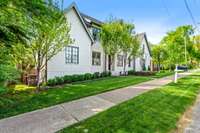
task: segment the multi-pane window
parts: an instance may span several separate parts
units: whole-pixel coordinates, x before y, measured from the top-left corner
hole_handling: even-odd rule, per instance
[[[99,52],[92,52],[92,65],[96,65],[97,66],[101,65],[101,53]]]
[[[121,55],[117,55],[117,66],[122,67],[123,67],[123,56]]]
[[[71,46],[67,46],[65,50],[65,55],[66,63],[69,64],[78,64],[79,62],[79,48],[77,47]]]
[[[93,39],[96,41],[97,41],[101,40],[99,38],[100,29],[93,27],[92,30]]]

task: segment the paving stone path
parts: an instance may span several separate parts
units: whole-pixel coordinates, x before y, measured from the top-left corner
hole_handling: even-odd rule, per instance
[[[63,128],[78,122],[94,115],[120,103],[128,100],[132,98],[150,90],[154,89],[172,82],[173,76],[166,77],[149,81],[132,86],[127,87],[120,89],[107,92],[92,96],[73,101],[46,108],[23,114],[16,116],[0,120],[0,133],[53,133]],[[179,74],[179,78],[189,75],[189,71],[188,73]]]

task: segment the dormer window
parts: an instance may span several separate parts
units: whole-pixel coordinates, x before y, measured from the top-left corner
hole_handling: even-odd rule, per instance
[[[99,41],[100,39],[99,35],[100,31],[101,30],[95,27],[92,28],[92,33],[94,41]]]

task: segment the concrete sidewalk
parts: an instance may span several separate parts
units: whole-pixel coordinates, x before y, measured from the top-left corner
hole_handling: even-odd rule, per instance
[[[9,118],[4,119],[0,121],[0,133],[53,133],[63,128],[78,122],[94,115],[120,103],[126,101],[147,91],[154,89],[172,82],[174,76],[170,76],[159,79],[157,79],[150,81],[146,82],[120,89],[92,96],[69,102],[58,105],[43,109],[27,113]],[[191,73],[184,73],[179,75],[179,78],[189,75]]]
[[[186,133],[200,133],[200,95],[199,95],[197,100],[193,108],[192,107],[192,112],[190,112],[191,118],[188,118],[189,122],[188,120],[189,123],[185,128],[183,132]]]

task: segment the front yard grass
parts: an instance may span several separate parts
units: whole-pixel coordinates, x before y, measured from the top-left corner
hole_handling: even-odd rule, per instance
[[[14,91],[16,92],[14,93],[0,93],[0,119],[12,116],[42,108],[73,100],[92,95],[124,87],[132,85],[146,81],[152,79],[152,77],[129,76],[128,76],[126,77],[110,77],[93,81],[88,81],[80,83],[75,83],[70,85],[66,85],[60,88],[51,89],[37,93],[35,93],[32,91],[22,91],[24,87],[22,86],[16,87],[21,91]]]
[[[130,100],[98,114],[97,115],[79,123],[65,129],[58,133],[167,133],[171,131],[176,128],[177,122],[181,116],[186,110],[190,106],[192,105],[196,98],[199,92],[200,88],[200,74],[196,74],[184,78],[179,80],[178,84],[171,83],[165,86],[158,89],[147,92],[141,95]]]
[[[161,78],[166,76],[170,76],[170,75],[174,74],[174,71],[160,71],[162,72],[157,72],[153,77],[157,78]]]

